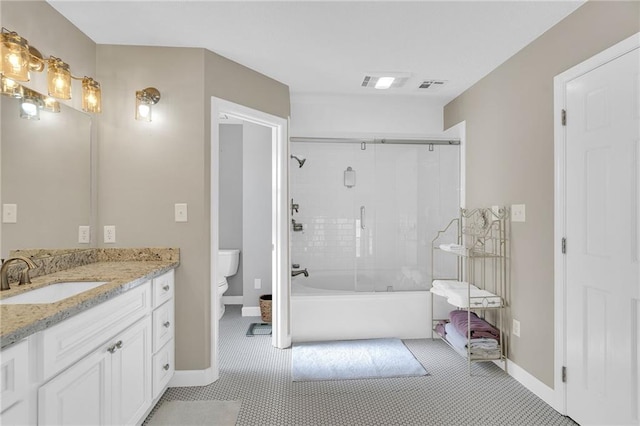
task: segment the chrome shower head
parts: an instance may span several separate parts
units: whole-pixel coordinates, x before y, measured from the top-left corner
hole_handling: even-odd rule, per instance
[[[299,157],[294,155],[290,155],[290,157],[298,161],[299,165],[299,168],[301,168],[304,164],[306,162],[306,158],[301,156]]]

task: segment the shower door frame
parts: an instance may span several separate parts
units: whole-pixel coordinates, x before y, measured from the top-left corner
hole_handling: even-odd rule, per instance
[[[289,224],[290,218],[288,205],[289,189],[289,166],[288,119],[276,116],[219,98],[212,97],[211,104],[211,174],[210,178],[211,210],[210,243],[211,253],[217,253],[219,246],[218,236],[219,232],[219,175],[219,118],[221,113],[230,117],[260,125],[271,129],[273,147],[272,152],[272,268],[273,318],[272,346],[282,349],[291,346],[290,315],[290,271]],[[219,378],[218,355],[218,293],[215,288],[217,272],[217,256],[211,256],[210,280],[211,286],[211,368],[215,380]]]

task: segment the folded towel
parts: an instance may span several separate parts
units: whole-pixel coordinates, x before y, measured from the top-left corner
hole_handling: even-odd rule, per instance
[[[467,337],[462,335],[455,327],[452,323],[447,323],[445,326],[446,338],[449,343],[457,349],[466,350],[467,341]]]
[[[485,308],[498,307],[502,305],[502,299],[498,296],[488,291],[479,289],[476,286],[467,290],[463,289],[452,289],[446,290],[446,295],[444,294],[436,293],[444,296],[448,298],[448,303],[459,308]]]
[[[490,338],[499,339],[500,333],[496,328],[484,320],[478,317],[474,312],[470,312],[470,320],[471,338]],[[468,312],[464,310],[456,310],[449,313],[450,322],[461,335],[467,336],[468,330]]]
[[[478,289],[474,284],[469,285],[469,283],[461,281],[453,280],[434,280],[432,283],[432,287],[446,290],[453,289],[453,290],[458,289],[462,289],[467,290],[469,286],[472,288]]]
[[[446,333],[445,329],[446,321],[439,321],[437,325],[436,323],[435,330],[435,332],[442,337],[445,337]]]
[[[451,323],[447,323],[445,326],[446,333],[445,338],[454,348],[458,352],[464,356],[467,356],[467,338],[461,335],[455,327]],[[478,342],[471,341],[469,351],[473,359],[496,359],[501,356],[500,347],[496,339],[489,339],[494,341],[493,347],[475,347],[474,344]]]
[[[465,247],[459,244],[441,244],[439,247],[441,250],[454,253],[463,254],[465,253]]]

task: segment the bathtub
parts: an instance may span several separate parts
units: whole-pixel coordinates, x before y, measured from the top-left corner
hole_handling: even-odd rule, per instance
[[[404,339],[431,338],[431,293],[427,291],[355,292],[353,278],[332,274],[315,272],[309,277],[299,276],[292,278],[291,291],[291,330],[293,342],[359,339],[393,337]]]

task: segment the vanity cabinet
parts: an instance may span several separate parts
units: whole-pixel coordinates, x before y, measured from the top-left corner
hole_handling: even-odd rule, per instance
[[[174,270],[169,272],[153,280],[153,351],[152,368],[153,396],[154,400],[159,398],[166,388],[175,371],[174,360],[174,318]]]
[[[151,319],[147,316],[136,323],[104,344],[98,349],[41,387],[38,392],[39,424],[48,425],[81,424],[89,425],[112,424],[124,425],[136,423],[146,411],[151,401]]]
[[[0,424],[76,425],[141,424],[165,390],[174,372],[174,270],[170,271],[117,296],[34,335],[1,351],[1,407]]]
[[[29,378],[29,367],[28,363],[29,355],[29,350],[28,341],[25,339],[3,350],[0,355],[0,423],[5,424],[27,424],[31,423],[29,417],[30,411],[28,394]]]

